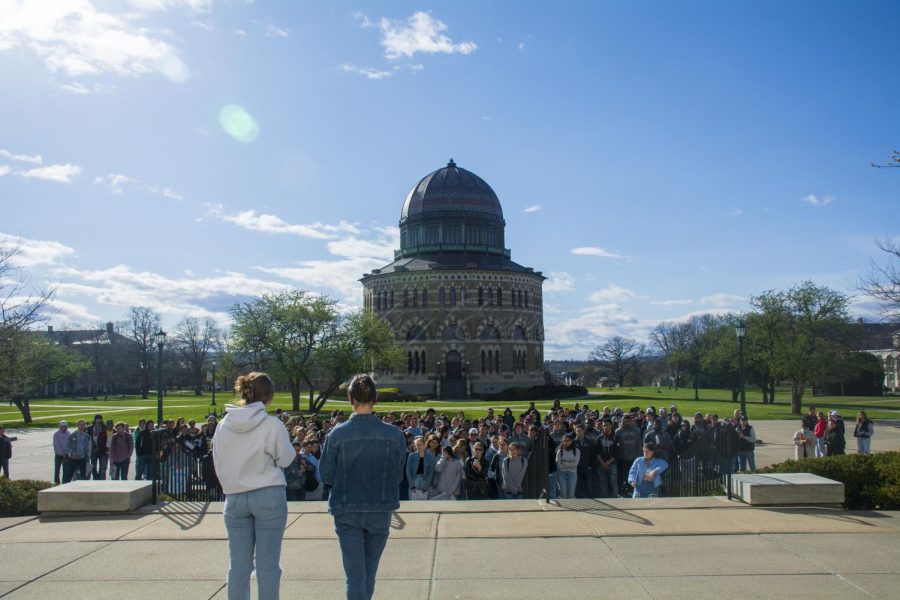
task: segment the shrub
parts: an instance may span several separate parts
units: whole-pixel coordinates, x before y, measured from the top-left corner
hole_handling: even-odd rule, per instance
[[[529,388],[517,387],[508,388],[499,393],[482,395],[482,399],[488,401],[519,401],[538,400],[552,398],[567,398],[584,396],[588,394],[587,388],[583,386],[547,385],[535,386]]]
[[[376,400],[379,402],[387,402],[396,401],[401,395],[401,391],[397,388],[382,388],[376,390]]]
[[[23,516],[37,515],[37,495],[40,490],[46,489],[52,486],[51,482],[31,480],[14,480],[0,479],[0,517]]]
[[[757,473],[794,473],[801,472],[814,474],[844,483],[845,487],[845,508],[853,510],[869,510],[873,509],[890,510],[900,509],[900,451],[861,455],[857,454],[788,461],[760,469]]]

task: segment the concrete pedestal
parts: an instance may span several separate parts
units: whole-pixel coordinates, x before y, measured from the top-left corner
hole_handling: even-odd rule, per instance
[[[786,473],[782,474],[754,474],[733,476],[733,495],[750,505],[816,505],[821,506],[842,504],[844,500],[844,484],[817,475],[806,473]]]
[[[91,481],[77,481],[40,491],[38,495],[38,511],[43,512],[129,512],[134,511],[150,503],[152,494],[152,483],[148,481]]]

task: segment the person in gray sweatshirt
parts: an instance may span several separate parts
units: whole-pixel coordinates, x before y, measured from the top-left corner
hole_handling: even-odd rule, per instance
[[[528,464],[528,460],[523,455],[522,448],[516,441],[509,445],[510,456],[503,459],[502,466],[502,471],[503,489],[506,499],[522,499],[523,495],[522,484]]]
[[[574,498],[577,481],[577,469],[580,458],[580,450],[574,446],[574,437],[568,434],[562,438],[561,444],[557,450],[556,454],[557,472],[561,498]]]
[[[438,475],[437,480],[437,485],[432,489],[434,490],[432,499],[456,499],[460,489],[460,483],[464,477],[464,470],[463,463],[455,457],[452,448],[448,447],[444,447],[441,452],[441,456],[435,466],[435,470]]]

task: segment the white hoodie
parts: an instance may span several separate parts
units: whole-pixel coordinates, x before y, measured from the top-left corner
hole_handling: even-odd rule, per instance
[[[217,475],[225,494],[242,493],[266,487],[286,485],[283,469],[289,466],[297,455],[291,443],[289,435],[283,423],[275,417],[267,415],[264,403],[256,402],[243,407],[226,405],[226,415],[217,428],[213,440],[213,458]]]

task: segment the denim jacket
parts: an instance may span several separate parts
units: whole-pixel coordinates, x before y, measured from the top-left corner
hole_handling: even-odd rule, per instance
[[[424,459],[425,462],[422,476],[417,475],[420,457],[417,452],[410,452],[406,461],[406,473],[408,484],[410,489],[416,487],[425,490],[430,489],[434,476],[436,460],[433,454],[426,451]],[[420,486],[416,486],[416,481],[420,476],[422,480]]]
[[[668,469],[668,463],[660,458],[653,457],[650,461],[649,467],[643,458],[638,458],[632,465],[627,479],[629,483],[633,483],[639,485],[643,480],[644,475],[647,470],[656,470],[655,476],[653,481],[654,487],[659,488],[662,483],[661,474]]]
[[[331,488],[328,504],[330,513],[335,516],[350,512],[389,512],[399,508],[399,494],[406,457],[406,440],[404,434],[394,426],[384,423],[374,414],[353,414],[348,420],[332,429],[325,439],[320,459],[319,470],[322,482]]]

